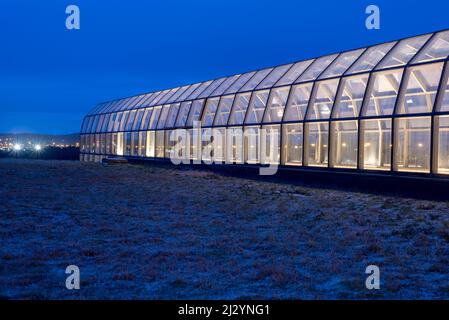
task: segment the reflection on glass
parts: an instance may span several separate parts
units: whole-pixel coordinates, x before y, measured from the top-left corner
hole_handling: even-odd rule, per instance
[[[362,115],[365,116],[371,116],[390,115],[393,113],[398,93],[400,82],[402,78],[403,69],[398,69],[382,72],[377,72],[372,74],[371,83],[366,94],[366,101]]]
[[[282,151],[283,149],[283,165],[302,165],[302,159],[303,127],[303,123],[296,123],[294,124],[283,124],[283,139],[282,137],[283,144]]]
[[[340,118],[357,117],[359,113],[363,100],[367,84],[368,78],[368,74],[363,75],[348,77],[344,78],[340,87],[339,93],[340,97],[337,98],[337,102],[334,108],[333,114],[333,118]]]
[[[358,128],[357,119],[352,121],[338,121],[332,122],[331,126],[332,130],[331,135],[331,163],[333,167],[350,168],[357,168],[358,138]]]
[[[362,168],[368,170],[372,169],[379,170],[390,170],[391,166],[391,127],[392,119],[373,119],[371,120],[361,120],[361,146],[363,146],[360,158]]]
[[[395,128],[395,170],[402,171],[430,172],[430,139],[431,117],[417,117],[415,118],[400,118],[396,119]]]
[[[423,113],[432,111],[435,98],[441,75],[443,65],[441,62],[436,64],[424,65],[410,68],[407,72],[407,76],[403,80],[407,82],[404,85],[404,96],[400,101],[398,108],[398,113],[402,114]]]
[[[305,145],[306,149],[305,156],[306,165],[311,166],[327,166],[328,162],[328,148],[329,126],[328,122],[312,122],[305,124],[306,132],[306,141]]]
[[[311,98],[313,102],[310,107],[307,114],[307,119],[328,119],[330,116],[336,93],[338,85],[339,79],[335,79],[331,80],[328,80],[315,83],[314,93],[314,97]]]

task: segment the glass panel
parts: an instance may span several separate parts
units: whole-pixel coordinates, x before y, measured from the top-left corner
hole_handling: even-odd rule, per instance
[[[145,96],[146,95],[139,95],[137,98],[130,106],[131,109],[135,109],[139,107],[137,106],[142,100]]]
[[[443,63],[439,63],[435,64],[412,67],[407,71],[407,75],[403,81],[407,81],[404,85],[404,96],[400,101],[398,108],[398,113],[402,114],[423,113],[432,111],[435,98],[440,79],[443,66]]]
[[[163,91],[162,91],[160,95],[156,96],[151,102],[150,105],[152,105],[161,104],[159,103],[164,97],[164,96],[168,94],[170,90],[165,90]]]
[[[296,123],[294,124],[283,124],[283,139],[282,137],[283,144],[283,155],[282,159],[283,165],[302,165],[302,156],[303,132],[303,123]]]
[[[396,119],[395,134],[395,170],[402,171],[430,172],[430,146],[431,124],[431,117],[418,117],[416,118],[400,118]]]
[[[207,89],[202,92],[199,96],[199,98],[206,98],[210,96],[212,92],[220,86],[220,84],[226,79],[224,78],[219,78],[221,79],[214,80],[207,88]]]
[[[244,138],[243,129],[240,127],[236,127],[232,128],[228,128],[226,131],[226,137],[227,145],[226,154],[228,163],[243,163],[243,144]]]
[[[314,97],[312,97],[312,104],[308,111],[307,115],[307,119],[328,119],[330,116],[336,93],[338,85],[339,79],[335,79],[331,80],[328,80],[315,83],[314,93]]]
[[[335,59],[338,55],[339,54],[335,54],[333,55],[321,57],[315,60],[310,66],[295,82],[296,83],[307,81],[315,80]]]
[[[283,120],[286,121],[294,121],[303,120],[305,116],[311,93],[313,85],[311,82],[306,84],[302,84],[293,86],[290,95],[287,105],[286,112],[285,116]]]
[[[254,90],[257,85],[273,70],[273,68],[269,68],[267,69],[261,70],[256,73],[239,91],[240,92]]]
[[[214,123],[214,125],[225,125],[227,124],[230,113],[235,96],[236,95],[229,95],[227,96],[222,96],[219,105],[216,117]]]
[[[145,110],[143,109],[139,109],[137,113],[136,119],[133,126],[133,130],[139,130],[140,126],[141,126],[144,113]]]
[[[351,74],[361,72],[365,72],[373,70],[376,66],[386,55],[397,42],[390,42],[383,44],[374,46],[367,49],[359,59],[347,72],[347,74]]]
[[[116,144],[115,149],[116,147],[116,154],[122,156],[124,153],[124,135],[121,131],[120,133],[117,133],[116,138],[117,139],[115,143]]]
[[[245,162],[251,164],[255,164],[259,163],[260,159],[260,127],[245,127],[244,132],[244,148]]]
[[[150,101],[150,100],[154,95],[154,93],[150,93],[150,94],[145,95],[145,97],[140,101],[139,102],[137,105],[137,107],[142,107],[147,106],[148,103],[146,102]]]
[[[125,129],[125,127],[129,117],[129,111],[125,111],[123,114],[122,121],[121,119],[119,131],[124,131]]]
[[[98,113],[103,113],[107,112],[108,107],[109,109],[110,102],[105,102],[107,103],[102,103],[98,109],[99,110],[94,110],[97,112],[92,112],[89,114]]]
[[[342,118],[357,117],[360,111],[365,93],[368,80],[368,74],[363,74],[365,75],[361,75],[343,78],[340,87],[340,97],[337,98],[336,104],[334,108],[332,118]]]
[[[132,134],[131,132],[128,132],[124,133],[124,147],[125,145],[124,151],[124,155],[128,155],[127,156],[131,155],[131,148]]]
[[[447,31],[440,32],[434,35],[432,39],[427,43],[423,49],[412,61],[412,63],[417,63],[431,61],[446,58],[449,54],[449,30]]]
[[[449,64],[446,65],[446,69],[444,72],[444,76],[442,80],[441,79],[441,84],[442,86],[439,92],[440,92],[441,96],[435,108],[435,111],[440,112],[445,112],[449,111]]]
[[[261,138],[261,164],[279,164],[280,160],[280,138],[281,134],[280,129],[280,125],[267,125],[262,127]]]
[[[399,69],[382,72],[373,73],[368,90],[369,90],[366,95],[367,97],[362,115],[365,116],[369,116],[390,115],[393,113],[398,93],[399,87],[403,73],[403,69]]]
[[[392,119],[374,119],[372,120],[361,120],[361,145],[363,148],[360,158],[361,168],[369,170],[390,170],[391,166],[391,127]]]
[[[225,160],[226,140],[226,129],[224,128],[214,128],[212,129],[213,133],[213,158],[216,164],[217,163],[223,163],[226,159]]]
[[[245,123],[252,124],[261,122],[265,109],[267,102],[267,101],[269,94],[269,90],[264,90],[260,91],[257,91],[253,93],[250,103],[247,115],[246,116]]]
[[[282,120],[290,89],[290,87],[283,87],[279,88],[275,88],[271,90],[271,92],[266,112],[265,112],[263,121],[266,123],[273,122],[278,122],[282,121]]]
[[[146,155],[146,147],[147,143],[146,140],[147,136],[147,132],[139,132],[139,143],[137,155],[141,157],[145,157]]]
[[[165,158],[172,159],[173,156],[172,153],[176,145],[176,134],[175,130],[166,130],[165,133]]]
[[[194,122],[196,121],[200,121],[201,114],[203,109],[203,107],[205,100],[203,99],[199,100],[197,100],[193,101],[193,102],[189,115],[187,122],[187,126],[190,127],[192,127]]]
[[[314,122],[305,124],[306,132],[306,144],[305,157],[306,165],[311,166],[327,166],[328,162],[328,146],[329,124],[328,122]]]
[[[95,133],[99,122],[100,116],[98,115],[94,117],[94,118],[90,132],[93,133]]]
[[[376,70],[381,69],[398,66],[402,66],[406,64],[410,61],[426,42],[430,38],[431,34],[405,39],[400,41],[388,54],[380,63],[376,68]]]
[[[155,157],[155,140],[156,142],[155,135],[155,131],[149,131],[147,133],[146,157]]]
[[[167,103],[171,103],[177,100],[189,87],[189,85],[182,87],[167,100]]]
[[[170,108],[165,126],[165,127],[169,128],[173,128],[175,124],[176,117],[177,117],[180,105],[180,104],[181,103],[171,104]]]
[[[124,106],[124,108],[128,110],[132,108],[131,107],[139,97],[137,96],[136,96],[129,98],[129,99]]]
[[[242,94],[237,94],[234,103],[229,121],[230,126],[231,125],[238,125],[243,124],[251,95],[251,93],[244,93]]]
[[[164,128],[165,127],[165,123],[168,116],[169,108],[170,110],[170,105],[164,105],[159,118],[157,128],[160,129]]]
[[[340,54],[324,72],[320,75],[319,79],[323,79],[336,76],[339,76],[343,74],[357,59],[366,49],[358,49]]]
[[[211,126],[213,123],[219,100],[219,98],[212,98],[207,100],[205,110],[203,114],[202,121],[202,126]]]
[[[156,129],[159,117],[161,112],[162,106],[157,106],[153,108],[153,110],[150,121],[148,129]]]
[[[149,125],[152,114],[153,109],[151,108],[147,108],[149,109],[145,109],[144,116],[141,122],[141,125],[140,130],[147,130]]]
[[[247,83],[250,78],[256,73],[254,70],[253,72],[249,72],[242,75],[225,91],[225,94],[229,94],[236,93],[241,87]]]
[[[132,135],[132,147],[131,154],[132,156],[136,156],[138,155],[139,143],[139,133],[137,132],[133,132]]]
[[[257,89],[264,89],[272,87],[286,72],[288,70],[289,70],[292,65],[293,64],[287,64],[289,65],[284,65],[276,67],[256,88]]]
[[[196,99],[212,82],[213,81],[208,81],[201,83],[201,85],[194,91],[193,91],[191,95],[189,95],[187,99],[190,100]]]
[[[188,96],[192,94],[192,92],[196,90],[200,85],[202,83],[195,83],[197,84],[192,84],[179,98],[174,101],[177,102],[181,102],[187,99]]]
[[[161,104],[165,104],[169,98],[171,98],[176,92],[179,88],[173,88],[175,89],[171,89],[163,98],[160,99],[158,103]]]
[[[132,111],[130,111],[127,123],[126,122],[126,126],[125,130],[127,131],[131,131],[133,126],[136,114],[136,111],[134,110]]]
[[[312,63],[315,60],[311,59],[313,60],[302,61],[294,64],[292,68],[288,70],[286,74],[276,83],[277,86],[286,85],[292,84]]]
[[[164,143],[165,142],[164,137],[164,132],[163,130],[161,131],[156,131],[156,145],[155,156],[161,158],[165,157],[164,156],[164,152],[165,148]]]
[[[116,120],[114,126],[114,131],[119,131],[121,120],[123,116],[123,113],[121,112],[117,114]]]
[[[93,117],[88,117],[88,119],[87,117],[85,121],[87,124],[85,126],[85,130],[82,132],[86,133],[89,133],[91,130],[93,119]]]
[[[332,122],[331,126],[332,130],[331,135],[331,149],[332,155],[331,155],[333,167],[350,168],[357,168],[358,138],[358,124],[356,119],[351,121],[340,121]]]
[[[110,134],[106,134],[106,142],[105,153],[109,155],[110,153],[111,155],[111,143],[112,135]]]
[[[201,160],[206,162],[207,163],[211,163],[213,155],[213,144],[212,129],[210,128],[205,128],[207,129],[202,129],[201,144]]]
[[[445,174],[449,174],[449,116],[439,116],[435,118],[435,128],[437,129],[437,133],[434,138],[436,139],[435,144],[437,147],[437,173]]]
[[[238,74],[227,78],[226,79],[216,90],[211,93],[211,96],[215,96],[224,94],[225,90],[227,90],[240,76],[240,74]]]
[[[119,105],[119,110],[126,110],[126,106],[128,102],[131,98],[123,98],[125,99],[121,99]]]
[[[113,114],[111,114],[111,116],[109,120],[108,126],[106,130],[109,132],[112,132],[114,128],[114,125],[116,120],[117,114],[115,113]]]
[[[177,127],[181,127],[185,126],[192,102],[190,101],[186,102],[183,102],[181,105],[177,120],[176,121],[176,125]]]
[[[198,127],[194,129],[190,129],[189,131],[190,145],[190,158],[194,160],[201,160],[201,129],[200,131]]]

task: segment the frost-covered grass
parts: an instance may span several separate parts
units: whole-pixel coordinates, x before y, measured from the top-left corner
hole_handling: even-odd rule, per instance
[[[214,173],[168,167],[127,165],[107,166],[91,163],[2,159],[0,163],[0,262],[0,296],[4,298],[82,299],[87,298],[193,299],[264,298],[284,299],[385,298],[449,298],[449,202],[435,202],[343,191],[328,190],[223,176]],[[371,263],[381,267],[381,290],[369,291],[365,288],[365,267]],[[81,291],[65,290],[65,266],[76,264],[81,268]]]

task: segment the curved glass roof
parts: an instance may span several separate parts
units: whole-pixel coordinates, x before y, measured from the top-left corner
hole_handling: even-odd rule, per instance
[[[257,90],[264,90],[310,82],[320,82],[335,78],[365,73],[378,72],[383,70],[446,60],[449,55],[449,30],[402,39],[372,46],[297,62],[229,76],[207,81],[183,86],[100,103],[89,112],[88,116],[143,109],[148,107],[163,106],[163,115],[168,115],[170,104],[197,101],[225,95],[229,98],[226,104],[211,105],[208,109],[228,110],[222,106],[232,104],[235,95]],[[332,90],[327,93],[327,99],[332,100],[332,94],[335,95],[333,83],[324,83],[315,90],[329,91],[329,85],[332,84]],[[258,101],[248,101],[251,110],[255,110]],[[170,112],[170,123],[175,123],[174,114],[175,110]],[[272,100],[271,95],[264,97]],[[190,114],[183,114],[187,118]],[[144,117],[143,110],[140,116]],[[173,108],[179,108],[178,104]],[[148,119],[146,114],[144,119]]]

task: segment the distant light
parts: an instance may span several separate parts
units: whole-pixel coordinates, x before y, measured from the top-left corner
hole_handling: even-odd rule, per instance
[[[36,151],[40,151],[42,149],[41,145],[37,144],[39,145],[35,145],[35,149]]]
[[[21,146],[20,144],[15,144],[13,147],[14,150],[16,151],[20,151],[22,147]]]

